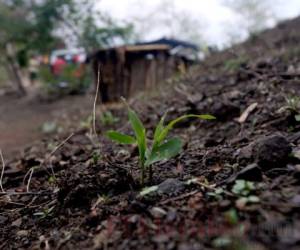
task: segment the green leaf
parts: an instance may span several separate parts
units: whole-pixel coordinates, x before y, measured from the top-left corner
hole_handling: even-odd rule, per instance
[[[146,162],[145,165],[148,166],[155,163],[163,160],[167,160],[175,156],[181,151],[182,147],[182,143],[180,139],[176,138],[171,138],[173,139],[170,139],[161,145],[157,147],[154,148]]]
[[[173,120],[162,130],[157,139],[158,143],[162,142],[166,137],[171,129],[175,126],[174,125],[180,122],[185,119],[190,118],[196,118],[206,120],[210,120],[217,119],[214,116],[206,114],[202,115],[195,115],[191,114],[189,115],[184,115],[178,118]]]
[[[295,115],[295,120],[298,122],[300,122],[300,113],[299,115]]]
[[[146,151],[147,150],[146,139],[146,131],[141,121],[135,112],[128,106],[128,114],[129,120],[134,131],[138,145],[139,150],[139,154],[142,165],[144,164]]]
[[[159,138],[160,135],[164,128],[164,122],[166,115],[166,113],[161,119],[156,128],[154,134],[153,148],[155,148],[160,143]]]
[[[134,139],[132,136],[127,135],[114,131],[111,130],[106,133],[107,137],[114,141],[115,141],[121,144],[132,144],[136,143],[135,137]]]
[[[145,135],[145,129],[141,121],[135,112],[135,111],[130,108],[128,108],[128,112],[129,120],[137,138],[142,137]]]

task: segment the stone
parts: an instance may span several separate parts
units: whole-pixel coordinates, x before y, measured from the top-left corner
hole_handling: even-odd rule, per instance
[[[259,182],[262,181],[262,172],[258,165],[257,166],[256,162],[245,167],[231,177],[227,181],[227,183],[232,183],[236,180],[238,179],[255,182]]]
[[[292,149],[289,143],[285,138],[285,137],[277,135],[273,135],[275,136],[270,136],[259,140],[254,144],[253,149],[253,155],[256,162],[262,169],[268,169],[285,167],[287,164],[288,158],[290,154],[292,151]]]
[[[261,170],[257,164],[255,163],[247,166],[237,173],[237,178],[235,179],[241,179],[249,181],[262,181],[262,174]]]
[[[158,185],[158,193],[161,194],[167,195],[171,195],[175,193],[178,193],[184,190],[185,186],[184,183],[176,179],[170,178],[166,180],[165,181]]]

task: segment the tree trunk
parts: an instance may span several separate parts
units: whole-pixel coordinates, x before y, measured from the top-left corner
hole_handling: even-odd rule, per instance
[[[17,63],[14,59],[14,55],[13,55],[12,51],[6,50],[6,54],[7,64],[5,64],[10,76],[12,76],[12,82],[14,85],[19,94],[23,96],[27,94],[26,90],[24,86],[22,78],[21,71],[18,64]]]
[[[7,68],[9,71],[9,75],[11,76],[12,80],[12,82],[15,88],[20,95],[26,95],[27,92],[26,91],[23,85],[23,83],[21,75],[18,68],[16,66],[9,58],[8,60]]]

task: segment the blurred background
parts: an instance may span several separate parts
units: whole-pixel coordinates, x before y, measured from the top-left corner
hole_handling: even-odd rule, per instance
[[[30,0],[1,0],[0,5],[0,48],[1,52],[0,65],[0,95],[10,91],[15,91],[22,96],[35,91],[48,95],[57,95],[75,93],[84,93],[92,83],[92,75],[86,64],[89,54],[100,49],[127,44],[132,44],[164,38],[170,38],[189,42],[199,46],[199,53],[202,59],[211,50],[220,50],[242,41],[250,35],[267,28],[275,26],[279,21],[295,17],[300,14],[300,0],[209,0],[155,0],[151,1],[133,0],[118,1],[114,0]]]

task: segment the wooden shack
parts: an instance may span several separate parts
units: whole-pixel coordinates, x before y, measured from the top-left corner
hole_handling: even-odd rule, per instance
[[[96,84],[98,80],[99,68],[100,70],[100,90],[102,102],[119,101],[121,96],[128,98],[141,91],[154,88],[179,71],[180,66],[184,65],[186,67],[190,64],[191,60],[177,53],[172,53],[174,50],[174,46],[168,44],[158,43],[152,44],[147,43],[143,44],[131,45],[100,50],[93,54],[90,58],[92,65]]]

